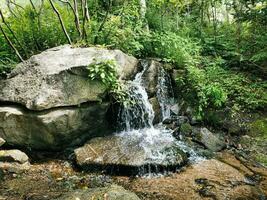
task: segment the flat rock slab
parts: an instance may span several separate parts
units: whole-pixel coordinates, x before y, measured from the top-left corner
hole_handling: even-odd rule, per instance
[[[135,194],[131,192],[124,189],[123,187],[115,185],[112,185],[108,187],[99,188],[95,188],[84,190],[79,190],[71,192],[69,192],[61,197],[56,200],[85,200],[89,199],[106,200],[140,200],[138,196]]]
[[[144,167],[148,167],[152,170],[156,168],[161,169],[175,168],[184,165],[187,161],[187,157],[185,153],[175,143],[171,143],[167,144],[155,142],[155,144],[151,146],[148,144],[143,144],[144,139],[136,137],[127,137],[114,135],[112,136],[103,137],[99,138],[95,138],[91,140],[82,147],[75,150],[76,159],[78,164],[84,168],[90,167],[95,165],[98,166],[116,166],[121,168],[127,170],[131,168],[136,169]]]
[[[230,165],[227,164],[214,159],[209,160],[205,160],[199,163],[192,165],[181,172],[172,174],[171,176],[165,177],[164,176],[150,179],[146,178],[136,178],[133,182],[130,178],[128,181],[122,177],[121,184],[130,185],[129,189],[134,192],[140,194],[145,194],[149,197],[155,197],[150,199],[162,199],[185,200],[203,200],[209,199],[224,200],[229,199],[234,200],[240,199],[253,200],[266,199],[265,193],[267,193],[266,186],[266,178],[262,177],[262,184],[253,184],[249,183],[246,177],[246,171],[241,170],[236,166],[232,166],[233,160],[235,164],[237,162],[232,159]]]
[[[68,106],[78,105],[85,102],[101,101],[106,94],[106,87],[98,81],[90,81],[88,77],[88,72],[87,67],[97,61],[98,62],[110,60],[114,60],[117,64],[117,71],[120,79],[128,79],[135,75],[137,71],[138,60],[136,58],[129,56],[118,50],[108,50],[106,49],[93,47],[89,48],[72,48],[68,45],[62,46],[46,50],[40,54],[32,56],[30,59],[18,65],[11,73],[8,78],[0,81],[0,101],[10,103],[15,103],[20,104],[31,110],[45,110],[50,108]]]

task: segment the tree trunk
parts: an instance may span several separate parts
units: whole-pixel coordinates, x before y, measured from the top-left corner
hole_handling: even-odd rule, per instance
[[[71,40],[67,32],[63,21],[61,16],[59,12],[55,6],[52,0],[49,0],[50,3],[54,11],[57,15],[60,22],[61,26],[66,38],[67,39],[69,44],[72,44]]]
[[[73,0],[74,6],[74,10],[75,20],[76,28],[79,34],[79,35],[81,39],[82,34],[80,26],[79,16],[78,7],[77,0]]]

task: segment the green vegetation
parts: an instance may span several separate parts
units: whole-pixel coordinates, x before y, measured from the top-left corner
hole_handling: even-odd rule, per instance
[[[90,80],[100,80],[105,86],[109,92],[109,95],[117,102],[123,103],[127,103],[128,101],[128,96],[126,91],[124,88],[122,83],[117,79],[118,75],[116,69],[116,65],[115,60],[104,60],[102,61],[96,61],[92,64],[88,66],[88,75]]]
[[[267,106],[267,84],[266,80],[267,72],[267,5],[265,0],[220,1],[216,0],[198,1],[158,0],[145,1],[137,0],[88,0],[84,1],[74,0],[63,1],[59,0],[37,0],[26,3],[18,2],[17,4],[7,1],[9,6],[1,4],[0,29],[0,75],[5,75],[10,71],[14,64],[48,48],[67,43],[77,46],[88,46],[99,45],[114,49],[120,49],[129,54],[139,57],[159,57],[165,62],[173,63],[173,70],[183,70],[185,75],[177,77],[176,81],[180,91],[180,96],[194,107],[199,118],[203,118],[207,109],[218,109],[229,108],[234,112],[244,111],[246,112],[265,111]],[[108,62],[96,62],[94,67],[89,67],[90,79],[100,79],[110,90],[112,94],[120,94],[116,98],[124,97],[123,89],[116,80],[117,75],[114,70],[114,63]]]

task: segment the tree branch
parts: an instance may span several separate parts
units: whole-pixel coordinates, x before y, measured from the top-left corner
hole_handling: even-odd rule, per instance
[[[8,29],[16,41],[23,50],[26,56],[27,56],[27,53],[23,46],[20,42],[16,36],[14,32],[5,20],[4,16],[0,7],[0,16],[2,20],[2,21],[4,24]]]
[[[13,44],[12,42],[8,37],[4,31],[1,24],[0,25],[0,29],[2,33],[4,36],[4,37],[8,43],[11,48],[13,49],[17,56],[20,60],[20,61],[24,62],[24,61],[20,54],[16,48]]]

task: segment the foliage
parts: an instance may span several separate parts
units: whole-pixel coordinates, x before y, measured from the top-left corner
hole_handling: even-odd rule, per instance
[[[88,75],[90,80],[98,80],[102,82],[104,84],[112,98],[114,98],[116,102],[123,103],[127,103],[128,99],[128,97],[127,93],[124,88],[122,83],[117,79],[118,75],[116,70],[117,66],[114,60],[105,60],[101,61],[96,61],[90,65],[88,67]]]
[[[204,115],[207,108],[214,109],[229,107],[236,112],[240,110],[253,111],[266,109],[267,43],[267,5],[265,0],[228,1],[212,0],[203,1],[147,0],[147,10],[144,20],[140,15],[140,0],[87,0],[88,6],[89,18],[84,17],[85,10],[82,4],[78,4],[78,19],[81,35],[77,27],[76,18],[70,5],[57,0],[52,0],[60,14],[67,32],[74,46],[86,46],[99,45],[114,49],[119,49],[129,54],[139,57],[156,57],[173,64],[175,69],[183,70],[185,75],[177,77],[176,81],[182,96],[196,108],[200,117]],[[43,4],[37,0],[33,7],[29,2],[18,6],[12,4],[11,8],[6,7],[3,11],[6,23],[0,19],[0,24],[6,34],[21,55],[25,59],[48,48],[64,44],[68,42],[63,31],[59,20],[48,1]],[[126,96],[122,85],[118,82],[115,68],[116,64],[111,61],[96,61],[94,65],[89,67],[90,79],[100,79],[109,90],[111,95],[118,100],[124,100]],[[19,61],[3,34],[0,34],[0,74],[4,75],[10,71],[14,63]],[[67,0],[70,4],[73,6],[73,0]]]
[[[3,77],[5,77],[9,72],[10,74],[10,72],[15,66],[16,62],[15,62],[11,60],[3,61],[5,60],[0,60],[0,78]]]
[[[265,83],[260,80],[256,79],[252,80],[242,74],[232,71],[224,69],[221,65],[225,62],[220,58],[217,58],[217,60],[211,60],[211,58],[203,58],[203,63],[204,67],[200,68],[193,66],[186,67],[187,75],[176,79],[178,85],[184,98],[191,102],[193,106],[197,108],[198,116],[201,117],[205,114],[205,110],[208,108],[220,108],[228,106],[232,108],[232,111],[249,110],[257,110],[264,109],[267,105],[267,100],[266,89],[264,85]]]
[[[194,65],[198,62],[199,54],[200,47],[194,42],[189,39],[185,38],[182,37],[174,33],[170,32],[154,32],[145,38],[143,42],[145,47],[143,55],[144,54],[145,54],[149,56],[158,57],[162,58],[164,61],[173,63],[177,65],[177,66]]]

